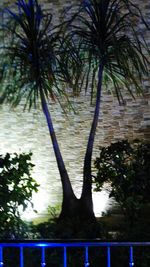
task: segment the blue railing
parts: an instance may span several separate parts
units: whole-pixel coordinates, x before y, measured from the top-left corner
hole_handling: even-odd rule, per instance
[[[112,248],[120,247],[121,248],[126,247],[128,250],[128,266],[130,267],[135,266],[134,263],[134,249],[137,247],[150,247],[150,242],[102,242],[99,240],[90,241],[80,240],[64,240],[66,241],[60,240],[52,240],[42,241],[36,240],[32,241],[30,240],[26,240],[24,241],[8,241],[4,242],[0,241],[0,266],[6,267],[5,266],[5,257],[4,253],[5,249],[9,249],[14,248],[19,249],[19,266],[21,267],[25,267],[24,260],[24,249],[29,248],[39,249],[40,251],[40,258],[41,258],[39,266],[43,267],[47,266],[46,258],[45,256],[45,252],[47,249],[56,248],[62,248],[63,252],[62,260],[63,262],[63,267],[67,267],[67,264],[68,248],[82,248],[84,251],[84,263],[81,265],[86,267],[90,266],[89,250],[91,247],[100,248],[104,247],[106,250],[106,265],[104,266],[111,267],[111,252]],[[15,266],[13,261],[11,266]]]

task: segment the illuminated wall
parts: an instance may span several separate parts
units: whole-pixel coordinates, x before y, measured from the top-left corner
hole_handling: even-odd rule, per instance
[[[21,106],[14,110],[10,110],[8,106],[4,105],[0,107],[0,154],[8,152],[24,152],[33,151],[33,161],[36,165],[34,169],[34,176],[41,185],[39,193],[33,197],[35,208],[39,210],[41,215],[46,212],[47,205],[55,206],[57,203],[61,203],[61,194],[62,194],[60,181],[56,163],[51,144],[45,119],[40,109],[29,112],[23,112],[23,107]],[[115,97],[107,93],[103,93],[100,118],[96,138],[93,159],[98,155],[98,147],[102,145],[106,145],[119,140],[127,138],[131,140],[137,138],[150,140],[150,82],[145,80],[143,85],[144,91],[144,97],[137,97],[136,100],[132,100],[131,97],[125,94],[126,105],[120,107]],[[93,108],[89,102],[89,96],[83,96],[74,99],[75,107],[78,114],[73,114],[73,112],[66,117],[62,112],[58,104],[51,103],[50,108],[52,115],[56,132],[69,174],[74,188],[77,194],[80,195],[82,180],[82,166],[85,149],[93,112]],[[53,12],[55,19],[57,20],[58,15],[64,6],[71,2],[66,0],[61,7],[61,1],[45,1],[45,8],[50,7]],[[101,194],[94,194],[95,208],[100,211],[104,209],[103,205],[105,201],[102,198],[108,199],[105,192]],[[147,17],[150,12],[150,6],[148,6],[148,1],[144,1],[143,4]],[[3,4],[9,1],[1,0]]]

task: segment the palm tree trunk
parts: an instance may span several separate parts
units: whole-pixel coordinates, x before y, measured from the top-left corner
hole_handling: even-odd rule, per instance
[[[61,179],[63,191],[63,198],[61,215],[60,216],[69,216],[69,212],[71,204],[72,203],[77,202],[78,200],[75,195],[73,191],[71,183],[65,166],[60,150],[57,140],[53,125],[51,117],[44,94],[41,88],[40,92],[42,108],[45,115],[49,130],[55,155]]]
[[[93,211],[92,191],[92,173],[91,169],[92,157],[93,148],[95,136],[97,126],[99,117],[100,107],[102,83],[103,65],[103,63],[102,62],[99,66],[98,79],[97,94],[96,99],[96,103],[94,115],[91,128],[87,145],[85,157],[84,161],[83,178],[83,184],[81,198],[81,199],[84,204],[86,210],[87,208],[87,212],[91,213],[91,215],[94,214]]]

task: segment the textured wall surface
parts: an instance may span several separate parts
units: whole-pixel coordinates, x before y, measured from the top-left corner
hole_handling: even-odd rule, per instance
[[[48,205],[54,206],[61,201],[61,194],[62,194],[60,181],[56,163],[44,116],[40,109],[24,113],[22,105],[12,111],[9,106],[4,105],[0,107],[0,153],[13,152],[24,152],[33,151],[33,161],[36,165],[34,169],[34,176],[41,185],[38,194],[34,196],[35,208],[39,210],[40,214],[45,213]],[[119,106],[116,98],[107,92],[103,92],[101,107],[101,111],[96,138],[93,159],[98,155],[98,147],[102,145],[106,145],[119,140],[127,138],[131,140],[137,138],[150,140],[150,81],[146,80],[143,85],[144,95],[133,100],[130,96],[125,93],[126,106]],[[69,113],[67,117],[63,113],[59,105],[55,103],[50,103],[50,108],[52,115],[56,132],[59,142],[72,183],[77,195],[80,195],[82,180],[82,164],[92,117],[94,108],[90,105],[89,96],[80,95],[80,97],[73,99],[75,108],[77,113]],[[63,1],[63,6],[61,1],[47,1],[41,2],[46,8],[50,8],[53,12],[56,22],[61,11],[73,1]],[[101,194],[94,193],[95,209],[98,210],[104,209],[104,202],[103,198],[107,199],[107,195],[105,192]],[[141,8],[144,10],[145,17],[150,18],[150,4],[146,1],[140,1]],[[1,6],[8,5],[9,1],[1,0]],[[11,4],[16,1],[11,1]]]

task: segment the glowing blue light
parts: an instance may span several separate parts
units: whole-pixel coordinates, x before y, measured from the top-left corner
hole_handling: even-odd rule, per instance
[[[47,247],[49,245],[45,243],[40,243],[36,245],[39,247]]]

